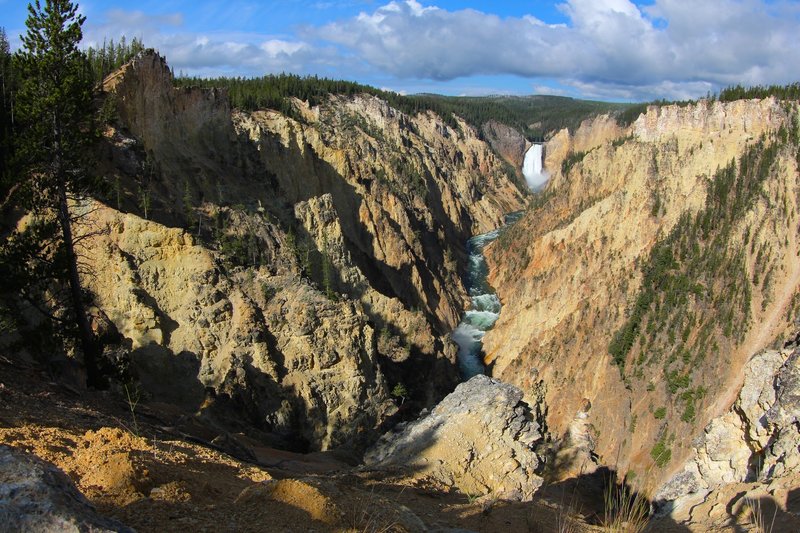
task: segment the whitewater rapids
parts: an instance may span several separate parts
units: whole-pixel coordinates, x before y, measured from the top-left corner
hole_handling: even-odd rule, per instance
[[[482,340],[486,332],[491,329],[500,316],[501,302],[487,282],[488,266],[482,252],[486,245],[497,238],[506,227],[470,238],[467,243],[467,251],[469,255],[469,264],[465,281],[471,300],[471,308],[466,311],[460,323],[452,333],[451,338],[459,345],[458,358],[461,377],[465,381],[476,375],[486,373],[482,358]],[[516,221],[522,213],[507,215],[506,226]]]

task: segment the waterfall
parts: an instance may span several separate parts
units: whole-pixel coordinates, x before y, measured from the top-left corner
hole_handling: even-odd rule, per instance
[[[535,143],[529,148],[524,157],[523,172],[529,187],[532,190],[541,189],[549,178],[548,172],[543,171],[543,163],[542,159],[543,149],[543,145],[539,143]]]

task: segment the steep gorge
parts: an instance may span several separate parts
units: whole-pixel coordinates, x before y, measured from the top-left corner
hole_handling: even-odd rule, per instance
[[[338,450],[356,461],[366,449],[374,467],[409,467],[406,478],[472,492],[529,500],[544,482],[578,476],[605,464],[666,502],[701,501],[727,481],[750,482],[760,475],[753,463],[767,457],[776,472],[797,441],[789,413],[750,433],[771,404],[792,410],[794,387],[777,384],[791,379],[798,360],[790,349],[753,356],[795,332],[800,293],[800,178],[800,112],[796,103],[768,99],[653,106],[626,127],[613,114],[594,117],[573,131],[554,132],[544,144],[546,187],[530,196],[519,172],[531,143],[507,124],[488,123],[480,130],[454,116],[446,121],[428,110],[409,116],[372,95],[330,95],[314,105],[292,98],[292,112],[232,109],[225,89],[176,88],[165,59],[148,51],[105,80],[104,109],[110,118],[100,144],[98,170],[111,184],[106,194],[74,204],[88,223],[82,254],[87,266],[85,281],[94,296],[93,326],[110,344],[105,355],[125,371],[127,400],[181,413],[179,430],[245,456],[252,443],[303,452]],[[481,234],[499,238],[486,248],[492,321],[502,301],[503,313],[482,340],[488,373],[453,390],[460,381],[452,333],[470,300],[461,277],[468,267],[468,238]],[[511,212],[525,213],[508,231],[497,231]],[[743,409],[749,389],[768,399]]]
[[[84,206],[93,226],[105,229],[92,237],[86,251],[94,274],[86,279],[100,309],[121,334],[146,397],[200,411],[229,430],[250,423],[283,445],[315,450],[347,445],[356,449],[377,436],[398,410],[388,391],[402,383],[418,406],[431,406],[457,384],[456,347],[448,337],[468,299],[459,275],[467,256],[463,245],[472,233],[489,231],[502,224],[504,214],[522,208],[524,197],[504,163],[464,121],[454,130],[431,112],[407,117],[373,96],[335,97],[315,108],[295,99],[293,118],[269,110],[246,113],[231,109],[224,90],[175,89],[164,58],[145,52],[103,83],[117,117],[107,129],[100,166],[113,188],[103,203]]]
[[[268,110],[245,112],[230,109],[224,90],[174,89],[164,59],[144,54],[105,83],[117,104],[118,128],[108,131],[108,171],[116,177],[118,207],[141,215],[145,192],[152,221],[188,230],[152,229],[168,242],[184,239],[181,250],[161,254],[167,263],[196,248],[203,258],[190,278],[201,280],[185,302],[177,296],[185,271],[163,266],[149,279],[133,272],[147,270],[150,242],[125,247],[126,224],[113,209],[101,210],[113,229],[93,251],[95,263],[128,271],[129,287],[103,274],[91,282],[103,308],[131,344],[144,385],[196,406],[210,393],[228,398],[262,428],[288,439],[296,432],[312,450],[371,440],[393,419],[396,408],[388,393],[397,383],[408,387],[419,406],[431,406],[457,384],[456,349],[449,337],[468,301],[459,273],[465,270],[467,237],[499,227],[504,214],[524,207],[524,195],[500,154],[518,164],[529,143],[499,123],[483,128],[495,153],[466,122],[454,129],[430,112],[408,117],[374,96],[332,97],[316,107],[295,99],[292,117]],[[647,478],[655,486],[677,467],[706,421],[726,410],[737,390],[740,370],[751,354],[788,330],[797,282],[795,224],[796,210],[795,109],[771,100],[652,107],[627,128],[606,114],[552,136],[543,148],[551,180],[518,223],[488,250],[491,278],[506,310],[483,344],[490,373],[524,389],[530,404],[538,402],[544,389],[549,428],[557,435],[568,434],[578,413],[589,414],[584,426],[600,461]],[[182,364],[166,377],[188,372],[199,376],[190,393],[166,386],[159,364]],[[226,244],[240,243],[254,258],[231,262]],[[625,338],[623,351],[613,349],[616,337]],[[584,465],[561,465],[566,474]]]
[[[678,468],[707,421],[728,409],[741,385],[742,367],[755,352],[783,339],[793,326],[798,284],[798,105],[769,99],[724,103],[704,100],[687,106],[652,106],[628,127],[620,127],[612,117],[598,117],[571,133],[564,130],[545,143],[546,167],[553,177],[516,226],[487,250],[492,282],[505,307],[495,328],[483,340],[492,375],[520,386],[533,398],[532,390],[545,386],[549,429],[564,436],[577,415],[582,412],[601,462],[637,476],[644,486],[656,487]],[[565,464],[563,470],[576,472],[589,465]]]

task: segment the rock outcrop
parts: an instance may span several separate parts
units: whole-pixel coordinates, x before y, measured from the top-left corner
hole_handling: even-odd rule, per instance
[[[530,144],[520,132],[509,126],[493,120],[489,120],[482,127],[483,134],[494,150],[513,165],[515,169],[522,169],[525,154]]]
[[[86,256],[92,275],[85,278],[100,308],[121,334],[147,398],[177,403],[221,422],[253,424],[298,449],[328,449],[346,444],[360,446],[384,431],[383,425],[397,410],[387,390],[422,373],[436,377],[410,388],[415,405],[432,405],[457,384],[456,348],[448,337],[467,299],[459,274],[465,260],[464,244],[471,233],[491,230],[502,224],[504,213],[521,208],[524,199],[503,162],[466,122],[453,129],[431,112],[409,117],[373,96],[332,97],[315,107],[295,99],[292,117],[268,109],[251,112],[232,110],[225,90],[175,87],[164,58],[146,51],[105,81],[105,88],[116,104],[117,118],[107,130],[99,171],[108,177],[114,189],[104,203],[85,206],[92,228],[106,228],[91,236]]]
[[[334,302],[291,276],[270,276],[267,270],[227,273],[214,253],[199,245],[190,234],[97,205],[92,210],[93,222],[109,230],[94,237],[86,256],[95,271],[88,285],[97,296],[97,304],[108,314],[130,346],[130,357],[148,398],[211,411],[228,401],[254,425],[280,436],[303,439],[310,449],[326,449],[365,438],[395,409],[376,361],[374,332],[359,303],[348,300]]]
[[[775,494],[776,488],[795,485],[800,467],[800,378],[800,349],[794,348],[781,351],[768,350],[753,357],[746,366],[744,384],[729,412],[712,420],[694,446],[690,458],[682,469],[663,485],[655,496],[655,502],[661,513],[669,514],[678,521],[691,521],[694,508],[703,508],[705,502],[720,501],[719,493],[731,493],[728,487],[759,481],[763,494],[778,499],[786,495]],[[749,486],[747,491],[756,490],[756,486]]]
[[[133,533],[133,530],[116,521],[99,515],[66,474],[53,465],[34,456],[8,446],[0,445],[0,525],[4,531],[42,531],[71,533],[106,532]]]
[[[491,495],[497,498],[528,501],[543,482],[538,473],[542,464],[534,449],[544,436],[542,421],[535,418],[527,404],[522,401],[522,390],[480,374],[460,385],[428,414],[413,422],[399,425],[391,432],[386,434],[365,456],[364,461],[367,469],[398,468],[412,478],[425,479],[447,487],[454,487],[467,494]]]
[[[292,118],[272,110],[231,111],[225,90],[175,89],[164,59],[148,53],[132,61],[109,88],[117,97],[120,120],[146,157],[155,218],[180,223],[187,196],[199,204],[264,205],[282,219],[286,214],[281,208],[330,193],[351,257],[380,292],[400,299],[406,308],[421,308],[442,334],[459,322],[465,296],[458,272],[459,261],[465,261],[464,244],[471,234],[487,232],[502,225],[504,214],[522,208],[525,193],[515,184],[516,176],[467,123],[461,121],[455,130],[431,112],[407,116],[378,98],[366,95],[350,97],[335,96],[315,107],[294,99],[296,112]],[[382,322],[390,322],[391,315],[375,317]]]
[[[463,309],[465,294],[458,272],[465,259],[464,244],[473,233],[482,233],[502,226],[504,214],[521,208],[523,194],[513,181],[515,177],[466,122],[456,131],[431,112],[411,117],[396,111],[376,97],[362,96],[351,98],[335,97],[314,109],[296,101],[302,122],[272,111],[234,114],[237,131],[251,139],[267,168],[274,172],[282,194],[292,204],[329,193],[351,257],[380,293],[400,299],[406,307],[425,310],[440,333],[448,332],[457,324]],[[391,315],[376,314],[380,322],[390,322]]]
[[[616,118],[610,115],[600,115],[586,120],[573,132],[565,128],[555,133],[546,143],[544,166],[551,174],[559,172],[562,162],[572,154],[586,153],[598,147],[620,138],[626,134],[625,129],[618,124]]]
[[[771,440],[768,444],[761,468],[760,478],[769,479],[795,473],[800,472],[800,350],[795,350],[783,365],[775,377],[775,401],[764,415],[765,424],[772,430]]]
[[[331,194],[326,194],[295,204],[295,214],[306,233],[330,264],[329,290],[348,293],[359,300],[372,316],[389,317],[379,333],[377,349],[380,353],[394,363],[405,363],[414,368],[413,373],[429,367],[425,372],[429,377],[425,385],[428,391],[446,390],[457,380],[456,349],[452,344],[443,344],[434,329],[419,310],[407,309],[399,298],[387,296],[372,286],[348,249],[347,242]],[[442,355],[433,362],[428,361],[412,360],[412,348],[423,354],[433,354],[438,352]],[[430,394],[428,399],[432,402],[437,399]]]

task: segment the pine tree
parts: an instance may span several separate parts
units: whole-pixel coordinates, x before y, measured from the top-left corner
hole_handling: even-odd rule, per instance
[[[5,29],[0,26],[0,204],[5,204],[6,196],[11,183],[11,155],[12,147],[11,142],[13,122],[13,99],[15,80],[12,67],[12,57],[9,43]]]
[[[186,228],[191,231],[192,227],[194,226],[195,220],[195,214],[193,198],[189,185],[188,181],[185,181],[184,184],[183,205],[184,209],[184,213],[186,220]]]
[[[409,393],[405,385],[399,381],[393,389],[391,393],[394,397],[401,399],[401,406],[404,402],[407,397],[408,397]]]
[[[89,149],[97,134],[93,119],[92,78],[87,58],[78,46],[82,38],[82,28],[85,18],[77,13],[77,5],[65,0],[46,0],[43,9],[38,0],[28,7],[27,33],[22,36],[22,49],[15,55],[15,66],[19,81],[16,109],[18,123],[16,149],[21,161],[21,184],[25,189],[25,206],[38,218],[55,220],[54,240],[65,267],[63,282],[68,286],[70,316],[83,353],[88,385],[95,387],[103,384],[98,365],[100,348],[94,337],[87,314],[85,298],[79,271],[76,228],[79,219],[70,202],[85,199],[89,193],[99,191],[102,183],[88,171]]]
[[[4,27],[0,27],[0,84],[2,104],[3,109],[8,108],[8,101],[10,97],[11,63],[10,45],[8,40],[6,31]]]

